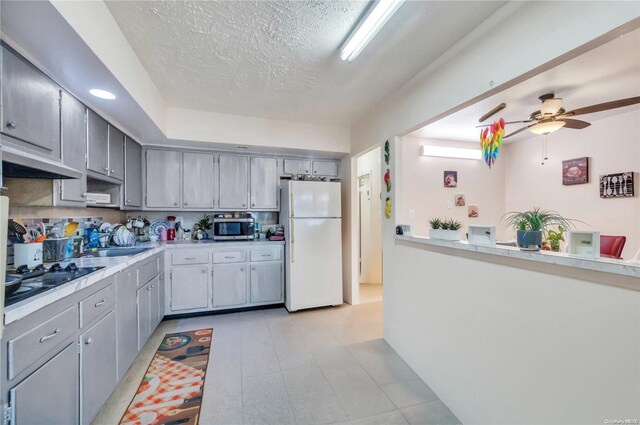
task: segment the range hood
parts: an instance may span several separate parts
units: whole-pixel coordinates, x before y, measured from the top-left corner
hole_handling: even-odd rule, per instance
[[[47,179],[76,179],[81,178],[82,174],[81,172],[65,165],[9,146],[2,146],[1,150],[2,160],[2,177],[7,178],[24,178]]]

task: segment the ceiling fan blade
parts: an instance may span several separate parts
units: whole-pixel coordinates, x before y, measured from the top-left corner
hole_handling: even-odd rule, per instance
[[[567,112],[562,115],[564,116],[574,116],[592,113],[614,109],[632,105],[640,103],[640,96],[636,96],[638,97],[634,97],[607,102],[576,109]]]
[[[572,119],[567,119],[561,118],[563,119],[559,119],[556,121],[561,121],[565,123],[564,128],[578,129],[582,129],[587,127],[591,125],[590,123],[585,121]]]
[[[504,103],[500,103],[499,105],[491,110],[487,113],[482,116],[479,120],[479,122],[482,122],[494,115],[505,108],[506,108],[506,104]]]
[[[505,125],[509,124],[524,123],[528,123],[533,121],[531,120],[526,120],[524,121],[513,121],[505,122]],[[476,126],[476,128],[489,127],[493,124],[487,124],[485,125],[480,125]]]
[[[530,127],[532,126],[530,125],[521,128],[513,132],[512,132],[504,137],[504,139],[508,138],[526,130]]]

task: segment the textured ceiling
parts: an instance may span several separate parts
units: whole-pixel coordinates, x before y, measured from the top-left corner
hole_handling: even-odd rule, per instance
[[[367,6],[367,1],[202,1],[198,2],[166,1],[107,1],[107,6],[129,42],[170,106],[188,109],[316,123],[346,125],[358,118],[458,41],[500,7],[504,2],[415,1],[405,3],[359,57],[351,64],[341,61],[338,54],[340,46]]]

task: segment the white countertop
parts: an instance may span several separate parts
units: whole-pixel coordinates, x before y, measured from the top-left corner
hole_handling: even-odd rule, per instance
[[[501,246],[474,245],[464,241],[453,241],[434,239],[426,237],[403,235],[395,235],[396,239],[411,242],[428,245],[455,249],[512,258],[570,267],[600,272],[626,276],[640,278],[640,263],[630,261],[605,258],[592,259],[574,256],[564,253],[540,250],[536,252],[526,251],[522,251],[515,247]]]
[[[108,257],[89,257],[75,258],[68,262],[59,263],[64,267],[70,262],[75,262],[78,267],[105,267],[97,271],[7,307],[4,311],[4,324],[7,325],[24,317],[54,302],[92,285],[114,274],[167,249],[177,248],[202,247],[242,246],[247,247],[270,244],[275,245],[283,245],[286,241],[271,241],[264,239],[260,239],[252,241],[215,241],[211,240],[197,241],[184,240],[178,241],[165,241],[138,243],[132,248],[149,248],[149,250],[132,256]]]

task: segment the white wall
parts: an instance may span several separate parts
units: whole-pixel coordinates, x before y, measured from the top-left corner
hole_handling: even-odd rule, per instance
[[[463,223],[462,233],[463,237],[469,224],[482,225],[497,225],[504,212],[505,186],[505,158],[502,153],[490,169],[483,160],[466,160],[462,159],[427,157],[421,156],[421,145],[448,146],[466,148],[479,148],[479,143],[458,142],[447,140],[429,139],[406,136],[402,138],[402,166],[399,172],[403,173],[402,198],[402,206],[396,210],[396,218],[399,223],[412,224],[413,235],[428,236],[429,220],[434,217],[455,219]],[[444,171],[458,171],[458,184],[456,188],[445,188],[443,182]],[[464,193],[467,205],[461,207],[455,206],[454,198],[456,193]],[[480,213],[479,218],[468,218],[468,205],[477,205]],[[500,239],[504,234],[502,226],[498,225],[496,229]],[[409,210],[414,211],[414,217],[410,216]],[[448,203],[452,203],[450,209]]]
[[[532,272],[521,275],[519,271],[502,276],[499,268],[485,269],[481,262],[466,263],[472,273],[460,275],[462,265],[453,257],[426,255],[416,249],[397,247],[394,237],[396,216],[389,220],[383,219],[384,336],[464,423],[514,423],[603,422],[603,409],[623,416],[637,407],[638,371],[638,314],[640,302],[636,293],[579,282],[563,280]],[[388,139],[392,142],[392,173],[396,183],[396,172],[402,165],[398,160],[395,136],[405,134],[442,115],[476,101],[490,90],[497,91],[589,49],[585,45],[600,37],[611,39],[616,35],[608,33],[634,20],[630,26],[636,27],[640,21],[640,10],[635,2],[568,2],[510,2],[434,64],[421,72],[351,128],[351,152],[357,154]],[[535,393],[522,388],[528,381],[515,382],[510,376],[518,368],[521,377],[548,376],[544,383],[534,379]],[[522,322],[522,336],[511,342],[516,330],[500,332],[509,324],[499,320]],[[603,367],[610,376],[624,379],[624,391],[619,391],[601,376]],[[556,342],[567,339],[588,350],[562,352],[567,343],[553,346]],[[535,344],[541,351],[517,349],[509,344],[528,344],[527,333]],[[395,208],[402,208],[403,197],[393,189],[391,195]],[[592,354],[589,340],[595,334],[597,343],[607,342]],[[599,374],[594,385],[583,380],[591,370]],[[534,312],[546,303],[550,305],[543,310],[551,313],[547,319]],[[626,312],[620,316],[611,313],[607,306],[623,307]],[[481,321],[484,329],[477,338],[472,332]],[[536,298],[534,303],[521,296],[517,289]],[[608,349],[619,342],[630,350]],[[504,385],[487,387],[478,384],[493,381]],[[483,361],[471,362],[477,351]],[[548,287],[559,282],[557,292]],[[508,363],[489,363],[494,358]],[[418,307],[409,309],[408,305],[415,301]],[[578,371],[572,362],[583,365]],[[478,284],[460,286],[465,281]],[[425,283],[434,284],[428,292]],[[437,333],[423,331],[425,326]],[[352,172],[352,188],[356,177]],[[483,305],[479,308],[478,294]]]
[[[562,129],[548,136],[548,161],[541,166],[541,155],[542,135],[505,145],[506,185],[505,207],[507,211],[521,211],[536,206],[557,211],[564,216],[577,219],[585,222],[576,224],[577,229],[599,231],[603,234],[628,236],[622,258],[631,258],[640,247],[640,197],[609,199],[600,199],[599,194],[599,175],[629,171],[640,172],[640,145],[637,138],[640,133],[640,109],[593,121],[591,126],[581,130]],[[569,186],[562,186],[562,160],[590,156],[590,180],[588,184]]]
[[[285,148],[329,152],[350,153],[350,133],[348,127],[300,123],[295,122],[208,112],[193,110],[169,108],[167,118],[167,137],[171,139],[238,144],[253,146]]]
[[[521,262],[511,259],[512,266],[494,263],[486,255],[471,259],[399,244],[385,252],[385,338],[428,384],[464,424],[603,424],[606,418],[640,418],[640,292],[585,281],[557,274],[560,266],[548,272],[527,270]]]
[[[378,147],[357,158],[357,173],[358,177],[368,174],[371,176],[371,200],[368,206],[370,218],[368,230],[363,229],[363,235],[366,241],[360,249],[362,260],[362,268],[360,274],[360,282],[365,283],[382,284],[382,269],[381,222],[383,213],[381,199],[383,189],[386,192],[386,188],[382,188],[383,183],[381,173],[382,169],[381,164],[381,149]]]

